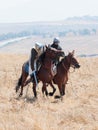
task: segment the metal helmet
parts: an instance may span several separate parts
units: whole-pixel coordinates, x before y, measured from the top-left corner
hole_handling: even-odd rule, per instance
[[[58,37],[55,37],[53,41],[53,43],[58,44],[60,43],[60,41]]]
[[[39,54],[43,53],[44,49],[44,45],[38,42],[35,43],[35,48],[38,53]]]
[[[40,50],[40,49],[42,46],[42,44],[38,42],[35,43],[35,48],[36,50]]]

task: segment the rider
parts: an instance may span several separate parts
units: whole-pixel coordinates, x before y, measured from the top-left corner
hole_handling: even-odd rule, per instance
[[[33,75],[36,82],[37,85],[36,73],[38,70],[40,66],[40,62],[39,64],[40,60],[39,58],[41,54],[45,52],[45,46],[40,43],[36,42],[35,45],[31,50],[31,52],[29,60],[29,74],[31,77],[32,79]]]
[[[60,42],[59,37],[55,37],[53,40],[53,44],[52,42],[51,47],[52,47],[58,50],[62,50],[62,49],[59,44]]]
[[[62,50],[62,49],[59,44],[60,42],[59,37],[55,37],[53,40],[53,44],[52,42],[51,47],[52,47],[58,50]],[[59,62],[60,57],[58,57],[58,58],[54,60],[55,64],[57,65]]]
[[[53,40],[53,44],[52,42],[51,47],[52,47],[58,50],[62,50],[62,49],[59,44],[60,42],[59,37],[55,37]],[[59,63],[60,59],[60,57],[56,57],[58,58],[53,59],[53,68],[52,69],[55,75],[57,72],[57,64]]]

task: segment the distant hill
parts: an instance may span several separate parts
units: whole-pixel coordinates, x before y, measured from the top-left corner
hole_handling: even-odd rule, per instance
[[[61,21],[45,22],[38,22],[22,23],[1,23],[0,26],[0,41],[19,37],[30,36],[35,35],[45,37],[55,37],[53,36],[58,35],[60,37],[70,35],[93,35],[97,34],[98,30],[98,16],[85,16],[81,17],[74,17],[68,18],[65,20]]]
[[[79,21],[94,21],[92,22],[96,21],[98,24],[98,16],[91,16],[87,15],[80,17],[75,17],[77,16],[68,18],[66,20]]]

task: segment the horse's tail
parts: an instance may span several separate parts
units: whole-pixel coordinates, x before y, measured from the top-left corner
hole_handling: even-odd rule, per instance
[[[16,90],[16,94],[17,93],[22,83],[22,73],[20,77],[18,80],[18,82],[15,89]]]

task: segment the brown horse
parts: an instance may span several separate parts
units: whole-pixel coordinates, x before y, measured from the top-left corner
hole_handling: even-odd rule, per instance
[[[42,90],[43,92],[45,87],[46,89],[46,85],[48,82],[49,84],[52,79],[53,79],[54,75],[52,74],[51,67],[53,63],[52,64],[53,60],[54,59],[58,57],[59,56],[63,56],[64,58],[64,52],[60,50],[55,49],[49,46],[50,47],[46,47],[45,55],[43,61],[43,62],[37,74],[36,75],[38,79],[38,81],[42,81],[43,85],[43,89]],[[27,62],[23,64],[22,69],[22,73],[18,81],[18,83],[16,87],[16,93],[19,89],[21,85],[21,91],[19,96],[22,96],[23,94],[23,87],[28,84],[29,80],[28,82],[27,78],[29,74],[28,73],[28,69],[29,65],[28,60]],[[37,97],[36,89],[36,85],[37,85],[34,79],[33,82],[33,88],[34,96]],[[47,91],[46,94],[47,96]],[[26,69],[27,67],[27,71]]]
[[[61,61],[57,66],[57,74],[54,76],[53,81],[53,82],[52,84],[52,82],[51,82],[50,86],[51,84],[53,89],[54,87],[54,86],[53,84],[54,82],[55,85],[56,83],[59,89],[60,95],[61,96],[56,96],[56,98],[59,98],[63,96],[64,94],[65,96],[65,89],[68,79],[68,74],[70,67],[73,67],[75,69],[76,68],[80,68],[80,66],[78,62],[74,57],[74,51],[73,51],[70,53],[61,60]],[[51,96],[53,96],[53,95],[55,91],[54,92],[54,88],[52,93],[51,91],[49,94]],[[45,89],[43,89],[47,92],[47,88],[46,91]]]

